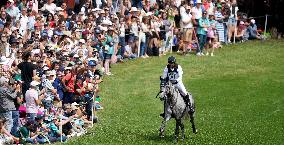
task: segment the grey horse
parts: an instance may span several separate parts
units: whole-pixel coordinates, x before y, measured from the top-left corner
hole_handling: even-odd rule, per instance
[[[185,135],[184,125],[182,121],[186,114],[188,114],[190,118],[190,121],[192,125],[192,129],[193,133],[197,134],[197,130],[194,123],[194,119],[195,107],[193,98],[191,94],[189,94],[190,98],[190,106],[187,106],[180,93],[170,81],[162,80],[161,78],[160,99],[164,101],[164,111],[165,115],[164,115],[162,123],[160,127],[160,137],[164,137],[164,135],[166,124],[171,118],[175,118],[176,122],[175,135],[175,141],[178,142],[179,134],[179,128],[181,129],[182,135],[182,141],[184,141]]]

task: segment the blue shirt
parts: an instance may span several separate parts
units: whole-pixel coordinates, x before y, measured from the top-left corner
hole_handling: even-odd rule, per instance
[[[203,25],[205,25],[209,26],[209,22],[208,18],[202,18],[204,17],[200,18],[198,23],[199,25],[197,30],[197,34],[206,35],[207,35],[207,28],[203,28]]]
[[[52,83],[53,87],[57,90],[57,94],[58,93],[61,100],[63,99],[63,85],[59,79],[57,78],[56,78],[53,83],[53,85]]]
[[[50,132],[49,133],[51,137],[58,137],[58,135],[60,132],[57,126],[52,122],[51,122],[49,126]]]

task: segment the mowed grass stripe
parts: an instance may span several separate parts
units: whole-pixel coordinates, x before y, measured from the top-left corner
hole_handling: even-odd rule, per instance
[[[178,63],[183,67],[184,75],[183,81],[188,90],[194,95],[197,107],[196,122],[199,132],[197,135],[192,135],[189,121],[185,119],[186,131],[186,144],[284,144],[284,112],[283,83],[284,77],[283,72],[284,54],[283,50],[284,46],[284,40],[272,40],[264,42],[258,41],[253,41],[242,44],[226,46],[217,50],[214,57],[181,56],[174,54],[177,58]],[[173,144],[175,122],[171,119],[166,132],[166,136],[163,140],[158,137],[158,131],[161,121],[159,114],[162,110],[162,102],[155,98],[156,95],[159,90],[159,77],[162,73],[167,61],[167,56],[162,58],[155,57],[148,59],[141,59],[120,64],[112,65],[112,72],[116,75],[105,78],[101,88],[102,103],[105,109],[99,112],[100,123],[88,131],[96,134],[89,134],[83,137],[69,140],[67,144]]]

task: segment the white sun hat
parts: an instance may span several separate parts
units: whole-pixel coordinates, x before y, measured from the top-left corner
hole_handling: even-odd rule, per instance
[[[40,83],[37,81],[33,81],[29,84],[32,86],[34,86],[34,87],[39,85]]]

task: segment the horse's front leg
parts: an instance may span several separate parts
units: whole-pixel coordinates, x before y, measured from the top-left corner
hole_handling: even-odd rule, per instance
[[[180,121],[180,125],[182,133],[182,142],[184,142],[185,136],[185,132],[184,125],[182,121]]]
[[[175,133],[175,142],[178,143],[179,134],[180,120],[176,120],[176,124]]]
[[[162,139],[164,136],[164,135],[166,124],[167,122],[164,120],[163,120],[159,130],[159,135]]]
[[[165,115],[163,119],[162,123],[160,127],[160,131],[159,129],[160,133],[159,136],[162,137],[164,137],[164,134],[167,122],[171,119],[171,114],[172,114],[171,110],[168,109],[170,108],[166,108],[165,111]]]

